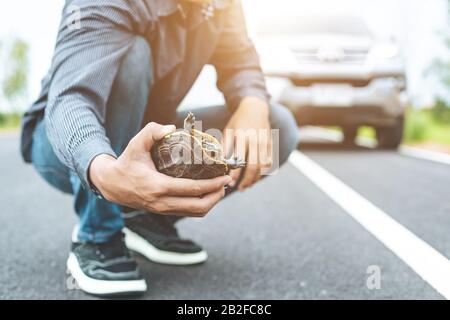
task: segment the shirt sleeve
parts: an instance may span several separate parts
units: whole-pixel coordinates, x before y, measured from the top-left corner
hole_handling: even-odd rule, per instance
[[[267,91],[264,76],[260,66],[259,57],[253,44],[248,36],[242,6],[240,0],[234,0],[226,10],[224,20],[225,24],[215,51],[210,61],[216,69],[218,78],[217,86],[224,95],[228,106],[233,110],[235,110],[243,98],[250,96],[258,97],[265,101],[269,102],[270,97]]]
[[[51,69],[52,76],[45,116],[47,135],[56,155],[67,166],[76,172],[85,187],[90,187],[88,172],[91,161],[98,155],[103,154],[115,155],[105,132],[104,126],[107,101],[122,59],[132,45],[137,34],[147,27],[140,22],[144,19],[149,22],[151,17],[143,17],[146,8],[135,8],[140,4],[131,5],[135,2],[119,1],[75,1],[70,2],[72,7],[64,9],[63,17],[59,32]],[[71,24],[69,19],[79,19],[77,24]]]

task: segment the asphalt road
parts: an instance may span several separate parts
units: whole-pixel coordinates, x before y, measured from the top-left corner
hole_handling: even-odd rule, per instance
[[[167,267],[137,258],[150,287],[144,299],[409,299],[440,299],[444,298],[429,281],[423,280],[419,272],[386,243],[378,239],[292,164],[288,163],[278,173],[243,194],[237,194],[219,204],[204,220],[185,220],[178,224],[182,234],[198,241],[208,250],[210,258],[205,265],[191,267]],[[76,222],[69,197],[55,191],[41,180],[31,167],[23,164],[18,154],[18,134],[2,134],[0,138],[0,204],[0,299],[88,299],[93,298],[77,290],[68,289],[65,271],[65,263],[69,249],[71,229]],[[300,148],[305,155],[394,219],[445,257],[450,258],[450,169],[448,165],[407,157],[394,152],[386,152],[361,148],[347,149],[334,145],[311,144]],[[365,284],[370,275],[366,271],[371,265],[380,269],[380,289],[371,289]]]

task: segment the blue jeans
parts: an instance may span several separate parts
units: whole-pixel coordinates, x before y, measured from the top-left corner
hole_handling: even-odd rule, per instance
[[[56,189],[74,196],[74,206],[80,220],[78,238],[82,241],[101,243],[106,241],[124,227],[123,210],[121,206],[96,197],[91,190],[84,189],[76,174],[61,163],[54,152],[46,134],[45,125],[45,120],[41,120],[37,126],[33,135],[31,154],[33,165],[42,177]],[[115,80],[108,104],[105,125],[106,133],[116,154],[120,155],[126,147],[131,138],[139,132],[144,123],[152,119],[145,119],[148,98],[152,82],[151,50],[143,38],[137,38],[135,43],[124,59]],[[280,165],[286,161],[291,151],[295,149],[298,143],[298,133],[297,126],[290,112],[284,107],[277,104],[272,104],[270,118],[272,128],[279,129],[279,159]],[[230,111],[224,106],[219,106],[199,109],[195,110],[196,118],[202,120],[203,128],[212,128],[223,129],[231,115]],[[173,122],[177,127],[181,126],[185,115],[178,113]],[[154,215],[163,220],[164,216]]]

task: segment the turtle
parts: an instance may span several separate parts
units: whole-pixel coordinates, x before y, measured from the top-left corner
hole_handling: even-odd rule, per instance
[[[195,115],[190,111],[184,121],[184,128],[167,135],[153,145],[151,150],[151,154],[157,170],[162,173],[175,178],[182,178],[198,180],[203,179],[210,179],[228,174],[230,170],[245,167],[246,162],[238,157],[225,158],[223,154],[221,144],[215,137],[194,128],[195,122]]]

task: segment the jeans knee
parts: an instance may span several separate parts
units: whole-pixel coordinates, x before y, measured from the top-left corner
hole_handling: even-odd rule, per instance
[[[116,80],[120,82],[122,86],[125,86],[133,91],[137,88],[141,90],[149,92],[152,81],[152,55],[150,47],[146,40],[138,35],[128,52],[123,58]]]
[[[272,129],[279,130],[278,153],[279,151],[279,163],[280,165],[286,162],[292,152],[297,148],[299,141],[299,133],[297,124],[295,119],[292,113],[284,106],[280,104],[276,103],[271,103],[271,123]]]
[[[109,97],[106,113],[105,129],[114,151],[120,155],[129,142],[131,138],[137,134],[141,128],[147,106],[152,83],[152,58],[150,48],[146,40],[141,37],[136,37],[134,42],[122,60]]]
[[[41,177],[48,183],[55,188],[65,193],[72,194],[72,189],[70,181],[68,168],[63,165],[57,157],[53,150],[46,133],[44,120],[41,121],[36,128],[33,137],[31,151],[31,159],[34,167]]]

